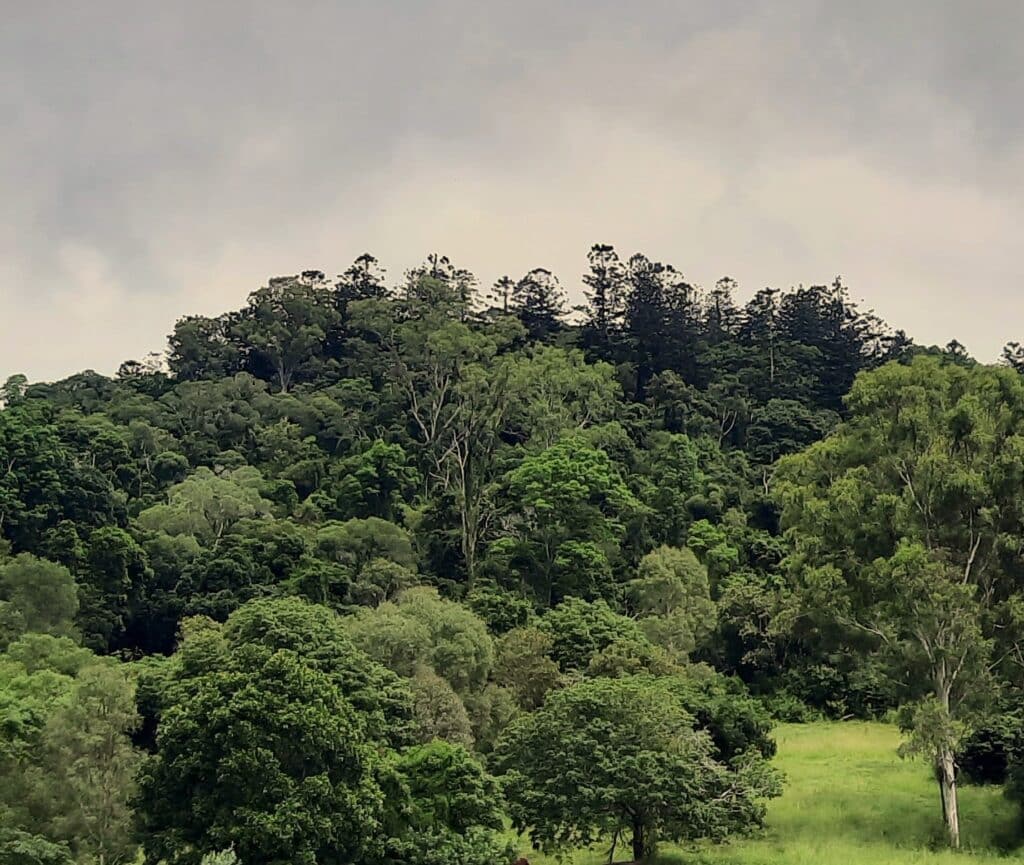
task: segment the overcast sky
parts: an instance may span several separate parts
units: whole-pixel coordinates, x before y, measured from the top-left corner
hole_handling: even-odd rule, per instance
[[[176,317],[236,308],[269,277],[314,268],[337,274],[364,250],[377,255],[393,279],[435,249],[488,282],[542,265],[553,270],[576,299],[588,247],[600,241],[673,263],[693,282],[709,285],[725,274],[739,280],[743,299],[760,287],[818,283],[840,274],[864,304],[926,344],[958,339],[987,361],[1010,339],[1024,340],[1024,4],[1016,0],[773,0],[590,0],[293,2],[39,2],[6,4],[0,39],[0,380],[15,371],[46,380],[88,368],[111,373],[122,360],[162,349]]]

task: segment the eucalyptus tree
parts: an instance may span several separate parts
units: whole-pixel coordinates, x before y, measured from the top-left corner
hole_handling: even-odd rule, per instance
[[[842,627],[850,640],[858,637],[868,650],[885,655],[914,704],[909,749],[927,752],[934,761],[950,844],[958,847],[960,836],[954,755],[960,738],[997,675],[1011,675],[1008,665],[1022,663],[1024,552],[1024,382],[1013,369],[964,366],[933,357],[918,357],[909,365],[890,364],[858,378],[846,402],[851,417],[828,438],[780,464],[782,521],[795,547],[789,563],[804,590],[807,611]]]

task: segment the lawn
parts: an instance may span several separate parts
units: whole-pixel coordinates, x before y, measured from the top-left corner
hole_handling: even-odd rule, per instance
[[[969,855],[958,855],[944,850],[938,790],[924,763],[900,760],[896,753],[900,738],[897,729],[880,723],[848,722],[782,726],[775,731],[780,750],[775,762],[788,778],[783,796],[770,804],[767,829],[756,838],[740,840],[724,846],[683,849],[665,846],[658,861],[667,865],[876,865],[945,865],[949,863],[1006,863],[1017,857],[1009,852],[1018,837],[1019,816],[997,789],[969,787],[961,788],[962,840]],[[575,865],[594,865],[606,861],[606,854],[583,851],[570,861]],[[528,853],[530,865],[548,865],[556,860]]]

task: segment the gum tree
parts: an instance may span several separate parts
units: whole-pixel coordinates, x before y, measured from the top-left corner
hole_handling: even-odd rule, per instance
[[[909,365],[891,364],[858,378],[847,400],[851,416],[832,436],[782,463],[779,471],[784,524],[795,546],[790,563],[804,592],[808,616],[839,630],[840,637],[886,657],[911,700],[909,749],[927,753],[934,762],[950,844],[957,848],[960,836],[954,752],[977,704],[984,699],[994,675],[1007,672],[1007,665],[1020,660],[1022,517],[1024,513],[1024,383],[1014,370],[959,365],[921,356]]]

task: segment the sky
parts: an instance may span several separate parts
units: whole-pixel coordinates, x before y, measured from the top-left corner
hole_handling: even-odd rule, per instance
[[[394,282],[434,250],[477,274],[482,284],[547,266],[578,301],[587,251],[597,241],[674,264],[691,282],[709,286],[724,275],[738,280],[741,300],[767,285],[783,288],[844,278],[854,298],[925,345],[959,339],[980,360],[995,360],[1006,341],[1024,339],[1024,4],[1016,0],[746,0],[442,0],[141,2],[37,2],[8,4],[0,32],[0,381],[14,372],[49,381],[87,368],[111,374],[123,360],[162,350],[177,317],[236,309],[270,277],[314,269],[338,274],[363,251],[377,256]]]

